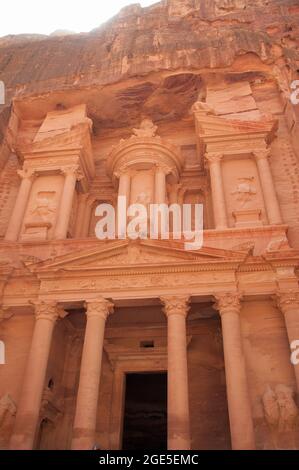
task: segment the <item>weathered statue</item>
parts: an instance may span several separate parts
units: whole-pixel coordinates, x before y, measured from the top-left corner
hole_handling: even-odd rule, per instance
[[[296,449],[296,434],[298,434],[298,420],[299,412],[294,399],[294,393],[292,388],[283,384],[278,384],[273,390],[269,385],[262,398],[265,419],[270,429],[273,446],[277,449],[281,448]]]
[[[150,119],[144,119],[141,123],[139,129],[135,128],[133,130],[134,135],[137,137],[154,137],[158,128],[156,125],[154,125],[152,120]]]

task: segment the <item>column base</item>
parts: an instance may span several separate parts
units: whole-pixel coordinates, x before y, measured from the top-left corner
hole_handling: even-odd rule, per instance
[[[93,450],[96,444],[94,433],[93,431],[86,429],[74,429],[73,431],[73,435],[71,447],[72,450]]]

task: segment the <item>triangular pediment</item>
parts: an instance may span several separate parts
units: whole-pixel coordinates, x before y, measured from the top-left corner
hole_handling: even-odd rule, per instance
[[[66,271],[99,270],[110,268],[120,268],[136,266],[143,267],[154,265],[182,264],[233,261],[241,261],[245,257],[245,252],[218,249],[209,247],[204,247],[200,250],[196,251],[188,251],[184,249],[184,244],[180,242],[145,241],[135,242],[123,240],[125,241],[120,241],[101,243],[93,248],[78,251],[59,256],[53,259],[31,264],[27,264],[27,268],[34,272],[53,271],[61,270]]]

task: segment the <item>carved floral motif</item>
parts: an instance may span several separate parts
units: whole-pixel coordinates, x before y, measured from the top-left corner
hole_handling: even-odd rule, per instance
[[[108,318],[109,314],[113,313],[113,309],[114,307],[113,303],[102,297],[100,297],[96,299],[91,301],[86,302],[85,307],[86,305],[86,314],[88,318],[94,316],[100,317],[104,319],[105,320]]]
[[[163,307],[163,311],[167,317],[171,315],[182,315],[186,317],[190,308],[189,304],[190,298],[189,296],[182,295],[180,296],[164,296],[160,297],[160,299],[164,306]]]
[[[35,303],[35,314],[36,320],[49,320],[55,322],[57,319],[59,315],[61,309],[58,308],[56,302],[47,302],[42,301]]]
[[[219,311],[219,312],[221,316],[225,314],[226,313],[240,313],[241,305],[241,298],[242,298],[241,294],[228,292],[229,293],[219,294],[215,295],[216,303],[215,301],[214,308]]]

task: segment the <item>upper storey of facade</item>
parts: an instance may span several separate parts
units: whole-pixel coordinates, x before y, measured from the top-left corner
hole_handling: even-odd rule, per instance
[[[88,58],[80,58],[82,73],[73,73],[73,54],[67,54],[69,62],[68,83],[63,85],[59,79],[64,63],[53,80],[47,76],[47,64],[44,69],[45,80],[36,79],[38,91],[23,76],[24,87],[15,87],[13,71],[4,66],[3,73],[9,84],[8,96],[11,100],[2,152],[2,179],[0,236],[7,242],[26,245],[41,244],[46,257],[52,250],[46,247],[95,242],[96,208],[100,203],[110,203],[116,208],[118,196],[126,195],[128,203],[204,204],[205,245],[230,249],[255,246],[255,254],[298,247],[299,206],[298,157],[297,153],[298,112],[289,99],[291,81],[296,78],[297,59],[293,24],[288,36],[273,27],[283,16],[286,23],[299,13],[291,1],[282,7],[272,1],[272,19],[258,19],[262,5],[256,0],[247,5],[253,17],[256,30],[252,33],[246,22],[249,17],[243,2],[192,2],[173,1],[161,2],[145,10],[136,6],[123,10],[108,27],[83,37],[73,36],[64,39],[63,52],[73,46],[75,51],[83,39],[90,53]],[[180,38],[176,50],[170,53],[170,40],[172,23],[178,36],[189,28],[189,35]],[[30,45],[38,51],[42,45],[52,48],[52,41],[41,38]],[[15,47],[9,41],[0,45],[0,53],[9,54],[9,47]],[[153,38],[148,27],[156,27],[158,17],[160,26]],[[134,45],[128,43],[128,32],[134,30]],[[259,36],[265,29],[270,39],[268,43]],[[215,40],[220,34],[223,41],[223,50]],[[27,75],[35,78],[36,63]],[[96,62],[99,55],[110,63]],[[247,40],[242,41],[239,24]],[[12,53],[18,59],[19,50],[15,48]],[[101,49],[93,53],[95,42]],[[197,49],[197,65],[192,49]],[[144,50],[139,44],[144,39]]]

